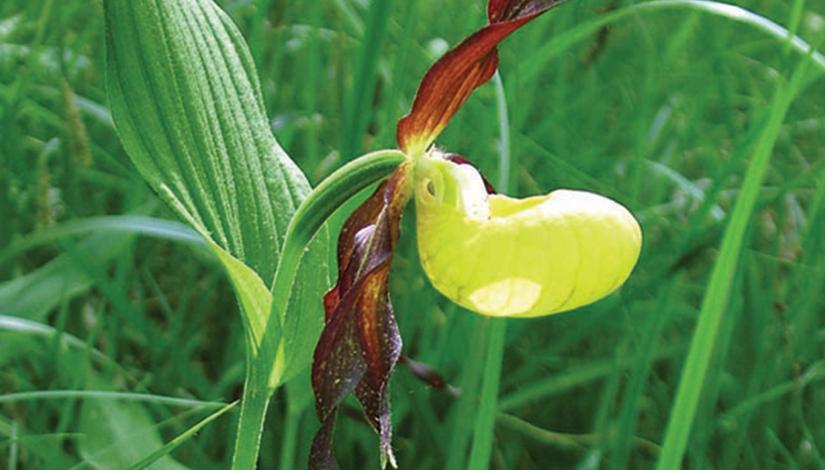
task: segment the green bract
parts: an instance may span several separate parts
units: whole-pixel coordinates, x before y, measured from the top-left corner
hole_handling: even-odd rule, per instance
[[[566,311],[594,302],[613,292],[627,279],[639,256],[642,237],[639,225],[627,209],[612,200],[590,192],[566,190],[557,190],[545,196],[516,199],[501,195],[488,195],[481,176],[471,165],[453,163],[436,154],[419,159],[416,166],[415,186],[418,244],[422,264],[433,285],[443,294],[464,307],[484,315],[516,317],[533,317]]]

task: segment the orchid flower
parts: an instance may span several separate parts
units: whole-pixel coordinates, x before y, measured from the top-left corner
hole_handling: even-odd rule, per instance
[[[338,406],[347,394],[354,392],[364,409],[368,421],[380,437],[381,466],[396,464],[391,445],[391,425],[388,396],[388,380],[401,353],[401,340],[389,298],[387,282],[403,209],[409,200],[415,198],[418,247],[423,268],[436,289],[456,303],[478,314],[507,317],[535,317],[569,310],[597,301],[617,289],[628,277],[640,255],[641,228],[629,211],[614,201],[586,191],[559,190],[541,196],[517,199],[497,194],[467,159],[442,151],[432,144],[470,94],[494,75],[498,65],[497,46],[505,37],[564,0],[489,0],[488,23],[438,60],[424,76],[409,114],[397,123],[397,142],[406,159],[348,219],[340,232],[338,243],[338,281],[324,298],[326,322],[314,354],[312,381],[321,427],[313,442],[309,468],[338,468],[332,452],[332,434]]]

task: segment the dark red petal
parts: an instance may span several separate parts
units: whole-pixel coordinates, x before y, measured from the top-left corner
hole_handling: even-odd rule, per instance
[[[312,374],[312,383],[316,401],[316,411],[322,421],[334,413],[343,398],[354,390],[366,371],[366,366],[357,342],[352,340],[357,337],[356,325],[353,313],[355,303],[353,294],[344,297],[333,312],[328,315],[328,319],[315,350]]]
[[[342,275],[350,264],[350,259],[354,253],[358,234],[368,227],[374,225],[377,218],[384,205],[384,200],[383,195],[386,190],[387,183],[383,182],[379,187],[374,194],[353,212],[343,225],[338,240],[338,249],[337,254],[339,270],[339,275]]]
[[[380,276],[375,276],[362,290],[358,309],[361,314],[357,317],[360,344],[367,366],[367,373],[355,388],[356,396],[363,407],[369,423],[380,436],[380,446],[382,462],[390,461],[395,468],[395,463],[391,447],[391,437],[392,433],[387,386],[391,375],[401,353],[401,340],[387,291],[387,278],[389,269],[381,271]]]
[[[313,442],[309,465],[311,469],[337,469],[332,450],[332,434],[338,407],[347,394],[354,392],[361,403],[369,422],[379,435],[382,461],[394,462],[391,447],[391,425],[387,392],[389,379],[400,354],[401,340],[387,291],[387,280],[395,244],[398,238],[401,214],[409,195],[407,179],[408,167],[403,165],[377,189],[375,193],[352,214],[343,227],[338,244],[339,275],[337,283],[324,298],[326,324],[315,350],[312,372],[312,381],[316,402],[316,411],[322,425]]]
[[[400,148],[409,153],[425,150],[434,140],[475,89],[490,79],[498,66],[497,45],[511,33],[526,23],[564,0],[491,0],[488,7],[489,24],[466,39],[455,48],[448,52],[429,69],[420,85],[410,113],[399,121],[397,129],[397,140]]]
[[[309,469],[326,470],[338,470],[339,467],[334,457],[333,452],[332,439],[337,412],[334,412],[322,420],[322,424],[314,439],[310,450]]]

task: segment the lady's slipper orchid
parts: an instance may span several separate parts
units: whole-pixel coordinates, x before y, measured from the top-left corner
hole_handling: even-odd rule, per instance
[[[637,222],[622,205],[601,196],[583,191],[559,190],[543,196],[520,199],[495,194],[491,187],[466,159],[439,151],[432,143],[473,91],[492,77],[498,66],[497,44],[509,34],[564,0],[489,0],[488,24],[439,59],[424,76],[409,114],[398,122],[397,143],[408,159],[347,220],[338,238],[338,282],[324,298],[326,323],[315,351],[312,374],[317,413],[323,424],[314,439],[309,468],[338,468],[332,453],[332,433],[337,409],[344,397],[353,391],[365,410],[368,421],[379,435],[382,467],[396,462],[391,449],[391,426],[387,388],[390,375],[400,355],[401,341],[387,292],[387,281],[403,208],[413,196],[416,202],[418,245],[423,267],[434,286],[448,298],[472,311],[493,316],[528,317],[552,314],[589,304],[611,293],[627,279],[639,255],[642,234]]]

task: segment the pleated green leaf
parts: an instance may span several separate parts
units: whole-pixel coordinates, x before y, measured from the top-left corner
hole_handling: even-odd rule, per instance
[[[311,189],[305,176],[281,148],[271,133],[251,57],[243,38],[226,14],[210,0],[108,0],[104,1],[107,33],[107,85],[114,122],[127,153],[150,186],[186,221],[206,238],[225,268],[239,298],[253,349],[257,350],[269,318],[272,284],[287,229],[295,210]],[[327,233],[321,232],[322,239],[305,258],[295,282],[303,287],[289,302],[289,314],[280,311],[279,323],[294,316],[302,319],[290,328],[290,335],[316,338],[322,324],[321,294],[328,284],[326,263]],[[299,361],[307,351],[286,351],[286,363]],[[278,344],[281,334],[271,334],[266,339]],[[302,279],[313,281],[306,286]]]

